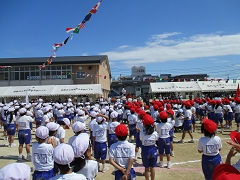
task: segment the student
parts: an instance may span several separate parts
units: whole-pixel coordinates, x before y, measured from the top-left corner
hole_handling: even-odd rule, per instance
[[[237,148],[233,146],[230,150],[227,156],[225,164],[227,164],[231,165],[231,159],[233,157],[238,153],[240,153],[240,148]],[[240,133],[238,132],[233,131],[230,133],[230,137],[232,141],[233,142],[239,145],[237,146],[240,146]],[[238,170],[240,174],[240,159],[234,164],[232,164],[232,166]]]
[[[36,127],[37,129],[40,125],[41,127],[42,122],[42,118],[44,114],[43,113],[42,109],[40,108],[42,108],[42,104],[41,103],[36,106],[35,117],[36,123]]]
[[[90,139],[92,145],[93,143],[93,139],[92,134],[94,127],[98,125],[98,123],[96,121],[97,113],[95,111],[91,111],[90,114],[91,119],[88,124],[88,126],[90,133]],[[94,151],[94,149],[91,150]]]
[[[180,108],[177,112],[176,116],[175,127],[174,125],[175,132],[181,132],[183,128],[182,126],[183,124],[183,120],[182,120],[184,117],[182,108],[181,110]]]
[[[68,118],[64,118],[60,121],[58,121],[58,123],[60,126],[57,131],[56,137],[60,139],[60,143],[64,143],[65,135],[65,129],[70,129],[70,120]]]
[[[93,140],[94,158],[97,160],[98,164],[98,169],[100,172],[100,161],[102,164],[102,172],[104,173],[110,168],[106,167],[106,166],[105,162],[107,154],[107,143],[106,145],[107,139],[107,128],[108,124],[101,115],[96,118],[96,122],[99,123],[93,129],[93,134],[92,132]]]
[[[218,100],[217,99],[216,104],[214,108],[214,112],[215,122],[218,126],[219,122],[221,126],[221,133],[223,133],[223,112],[222,114],[223,110],[223,107],[220,100]]]
[[[74,117],[74,122],[79,122],[77,121],[84,123],[86,123],[87,120],[90,116],[89,112],[85,109],[83,108],[80,110],[78,110],[78,114]]]
[[[48,145],[49,144],[52,144],[53,148],[54,148],[60,144],[60,142],[59,138],[56,137],[57,132],[59,127],[60,127],[60,125],[54,122],[51,122],[46,125],[46,126],[49,130],[49,136],[46,141]]]
[[[71,136],[68,141],[68,144],[71,145],[72,145],[72,143],[76,138],[77,136],[84,132],[85,128],[85,124],[81,122],[76,122],[72,125],[72,129],[74,133],[74,136]]]
[[[217,124],[214,122],[208,119],[204,119],[201,127],[201,131],[204,135],[204,137],[202,137],[199,139],[198,148],[198,152],[201,153],[202,153],[202,168],[204,175],[205,179],[208,180],[212,179],[212,174],[214,170],[214,168],[222,162],[222,161],[221,157],[219,153],[222,147],[222,143],[220,137],[214,135],[217,129]]]
[[[182,138],[179,142],[178,140],[178,143],[184,143],[184,139],[186,134],[187,131],[189,135],[190,135],[191,139],[191,140],[187,142],[192,143],[194,143],[192,132],[191,133],[192,127],[192,120],[191,122],[192,115],[191,106],[190,102],[186,102],[185,105],[186,110],[184,114],[184,118],[182,119],[183,121],[183,131]]]
[[[167,160],[167,168],[170,169],[172,165],[171,166],[170,157],[170,135],[169,133],[173,126],[169,123],[167,122],[168,114],[164,111],[163,110],[160,114],[160,117],[161,123],[157,123],[156,126],[156,130],[158,134],[158,150],[160,158],[160,160],[159,167],[163,168],[164,167],[163,162],[163,155],[166,154]]]
[[[12,163],[5,166],[1,169],[0,170],[0,179],[3,180],[29,180],[30,178],[30,174],[31,170],[29,166],[23,163]]]
[[[114,168],[115,166],[115,180],[127,180],[130,176],[130,179],[135,180],[136,178],[136,174],[133,168],[133,163],[135,156],[135,149],[133,144],[126,141],[126,139],[128,135],[128,130],[126,126],[122,124],[121,124],[116,127],[115,132],[118,139],[118,142],[114,143],[110,148],[109,155],[109,159],[111,166],[112,164]]]
[[[142,110],[140,110],[138,114],[138,120],[136,124],[136,139],[135,154],[135,160],[137,160],[138,152],[139,152],[139,148],[142,147],[142,141],[140,139],[140,133],[143,132],[143,126],[142,119],[146,114],[146,112]]]
[[[134,136],[134,142],[136,139],[136,129],[137,117],[135,113],[135,109],[133,108],[131,108],[130,111],[131,114],[128,116],[128,120],[129,136],[129,141],[132,142],[132,136]]]
[[[221,164],[217,166],[214,171],[212,176],[212,180],[236,180],[240,179],[240,174],[238,170],[232,166],[228,164]]]
[[[111,121],[109,121],[107,129],[108,139],[107,137],[108,141],[108,148],[110,148],[112,144],[118,141],[115,133],[115,128],[120,124],[117,120],[118,116],[118,113],[115,111],[113,111],[110,115]]]
[[[25,158],[22,154],[23,148],[23,144],[27,145],[26,146],[27,156],[26,160],[29,161],[31,161],[30,145],[31,137],[31,131],[29,126],[30,122],[34,122],[34,121],[30,116],[26,116],[26,110],[25,108],[21,108],[19,111],[20,116],[18,118],[16,121],[18,131],[19,149],[19,156],[18,160],[26,159]]]
[[[17,145],[14,144],[14,136],[16,132],[16,120],[14,112],[14,108],[10,108],[8,109],[7,118],[7,132],[9,144],[8,148],[9,147],[11,148]]]
[[[49,115],[48,116],[49,108],[48,107],[44,107],[43,110],[42,109],[44,116],[43,114],[42,121],[42,126],[46,126],[46,124],[50,122]]]
[[[53,154],[54,164],[59,168],[60,172],[61,173],[56,176],[49,179],[50,180],[58,180],[62,179],[69,180],[86,180],[86,178],[85,176],[81,174],[77,174],[73,172],[72,171],[70,165],[74,159],[74,153],[72,148],[70,145],[62,143],[54,149]]]
[[[154,180],[155,178],[155,169],[158,156],[157,149],[155,145],[155,144],[158,139],[158,134],[155,130],[154,125],[154,121],[152,117],[148,115],[145,115],[142,120],[142,121],[144,125],[143,131],[140,134],[140,139],[142,143],[142,149],[141,153],[143,165],[145,168],[145,179],[148,180],[149,180],[149,175],[148,173],[150,170],[151,174],[151,180]]]
[[[78,174],[82,174],[89,180],[95,180],[93,179],[97,176],[98,170],[98,165],[97,161],[91,160],[91,148],[90,146],[88,134],[84,133],[83,133],[79,135],[78,135],[76,139],[73,141],[72,145],[75,157],[73,163],[72,161],[72,166],[73,172],[77,173]]]
[[[35,170],[33,174],[33,180],[39,180],[39,179],[43,180],[47,180],[54,176],[54,172],[53,169],[54,165],[53,156],[53,147],[51,144],[47,144],[46,141],[49,135],[49,131],[47,127],[43,126],[41,126],[36,129],[36,138],[37,142],[33,143],[32,150],[33,163]]]
[[[165,112],[167,112],[168,116],[167,122],[171,124],[172,126],[173,127],[174,127],[175,123],[175,115],[173,110],[171,109],[169,109]],[[174,149],[173,144],[174,132],[174,128],[172,128],[169,132],[170,138],[170,149],[171,147],[170,155],[173,156],[174,156]]]

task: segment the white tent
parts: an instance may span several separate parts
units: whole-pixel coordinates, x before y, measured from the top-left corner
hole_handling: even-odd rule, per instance
[[[173,86],[174,85],[177,92],[201,92],[201,88],[199,86],[197,82],[173,82]]]
[[[201,88],[202,92],[209,92],[226,91],[236,91],[238,84],[239,82],[240,84],[240,81],[236,81],[236,83],[233,83],[233,81],[229,81],[227,84],[225,81],[216,82],[218,81],[212,81],[214,82],[208,81],[204,81],[206,82],[200,81],[202,82],[198,82],[199,87]]]
[[[102,94],[102,91],[101,84],[86,84],[82,85],[52,85],[32,86],[14,86],[4,87],[0,87],[0,95],[3,97],[21,97],[26,96],[26,92],[28,91],[28,96],[49,96],[54,95],[52,96],[61,95],[81,95],[98,94]]]
[[[154,93],[167,92],[176,92],[176,89],[173,83],[171,82],[164,82],[162,83],[150,83],[150,93]]]

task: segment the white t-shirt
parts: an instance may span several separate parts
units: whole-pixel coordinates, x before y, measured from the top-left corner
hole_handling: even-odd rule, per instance
[[[103,123],[96,126],[94,126],[92,135],[93,135],[94,138],[95,136],[95,141],[101,143],[103,143],[107,141],[107,130],[108,124],[107,122],[103,122]]]
[[[39,111],[38,109],[35,113],[35,116],[36,118],[43,117],[43,111],[39,109]]]
[[[63,127],[61,126],[60,126],[57,131],[56,137],[60,139],[60,140],[65,138],[65,131]]]
[[[219,151],[222,147],[222,143],[220,137],[216,136],[215,136],[211,138],[207,137],[202,137],[199,139],[198,146],[198,150],[203,151],[203,154],[209,156],[214,156],[220,153],[219,152]]]
[[[222,106],[219,105],[216,110],[216,108],[214,108],[214,112],[217,113],[223,114],[222,113],[223,109]]]
[[[126,168],[128,167],[129,159],[134,159],[135,157],[135,148],[133,144],[128,142],[129,141],[119,141],[111,145],[109,153],[109,158],[112,159],[121,166],[121,167]],[[114,170],[117,171],[117,169]]]
[[[68,141],[68,144],[72,146],[73,141],[78,137],[74,135],[75,136],[71,136]]]
[[[92,132],[93,130],[93,128],[99,124],[96,122],[96,119],[93,119],[89,121],[88,127]]]
[[[7,117],[7,124],[15,124],[16,122],[16,120],[15,115],[13,115],[11,123],[10,120],[10,113]]]
[[[191,109],[187,109],[185,113],[184,114],[184,118],[187,118],[188,116],[188,120],[191,120],[192,114],[192,113]]]
[[[236,113],[240,113],[240,104],[236,104],[234,108],[235,112]]]
[[[29,123],[35,121],[29,116],[23,115],[25,116],[18,116],[20,117],[16,120],[16,124],[18,124],[18,130],[26,130],[30,129],[29,124]]]
[[[152,114],[152,118],[153,118],[155,122],[157,119],[157,115],[158,117],[159,113],[158,111],[154,111]]]
[[[226,110],[228,110],[228,112],[233,112],[231,106],[230,105],[226,105]]]
[[[75,122],[79,122],[77,121],[84,123],[85,123],[89,116],[88,115],[82,116],[77,116],[79,115],[75,116],[74,121]]]
[[[108,134],[115,134],[115,129],[120,123],[116,121],[114,122],[110,121],[108,124],[107,130],[108,128]]]
[[[161,138],[166,138],[170,137],[169,132],[172,128],[172,125],[170,123],[166,122],[167,123],[157,123],[156,126],[156,130],[158,134],[158,137]]]
[[[138,120],[136,125],[136,129],[138,129],[141,133],[143,130],[143,125],[142,120]]]
[[[76,174],[81,174],[85,176],[88,180],[94,180],[94,179],[98,172],[98,166],[97,161],[92,160],[88,160],[87,159],[86,164],[80,171],[76,172]]]
[[[33,143],[32,148],[32,158],[33,164],[35,168],[36,171],[48,171],[53,169],[54,165],[53,154],[53,150],[54,150],[51,144],[42,143],[42,144],[37,143]]]
[[[132,125],[137,123],[137,116],[134,114],[130,114],[128,117],[128,121],[129,125]]]
[[[45,114],[42,119],[42,126],[45,126],[47,122],[48,124],[50,122],[49,118],[47,114]]]
[[[63,117],[65,113],[66,112],[62,109],[60,109],[56,111],[56,116],[59,117]]]
[[[87,180],[85,176],[81,174],[77,174],[73,172],[70,174],[60,174],[56,176],[49,179],[50,180],[64,180],[62,179],[67,180]]]
[[[48,141],[48,139],[55,139],[56,145],[57,147],[60,143],[60,142],[59,138],[58,138],[54,136],[49,136],[46,140],[47,143]]]
[[[185,118],[182,116],[178,116],[180,117],[176,117],[175,126],[175,127],[179,127],[182,126],[183,122],[183,120],[179,120]]]
[[[141,132],[140,135],[140,140],[142,141],[142,145],[145,146],[150,146],[155,145],[155,143],[158,139],[158,134],[155,130],[152,134],[148,135],[145,134],[145,132]]]

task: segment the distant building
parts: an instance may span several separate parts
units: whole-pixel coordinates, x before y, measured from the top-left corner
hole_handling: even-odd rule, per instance
[[[133,77],[145,75],[146,73],[145,67],[143,66],[138,67],[134,66],[133,68],[132,66],[132,75],[131,76]]]

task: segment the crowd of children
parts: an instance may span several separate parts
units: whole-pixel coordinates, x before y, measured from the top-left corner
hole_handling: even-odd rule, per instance
[[[103,101],[95,103],[72,103],[71,99],[66,103],[39,102],[26,104],[15,101],[5,104],[0,104],[0,112],[1,124],[4,129],[4,137],[9,143],[9,149],[17,145],[14,142],[14,136],[18,135],[19,147],[19,161],[32,161],[34,167],[34,171],[32,176],[33,180],[64,179],[87,179],[91,180],[95,178],[99,172],[104,173],[109,170],[106,164],[107,155],[109,158],[109,162],[115,169],[115,180],[128,179],[136,179],[136,174],[134,170],[134,163],[137,159],[140,150],[144,170],[145,179],[155,179],[155,167],[165,168],[163,161],[166,156],[168,170],[172,167],[171,161],[171,156],[174,156],[174,148],[173,144],[174,132],[182,131],[182,138],[177,143],[183,143],[187,132],[191,139],[188,143],[194,143],[193,133],[195,132],[196,118],[202,123],[201,130],[204,136],[199,139],[197,150],[202,154],[202,168],[205,179],[212,179],[215,168],[223,162],[219,153],[222,147],[221,139],[217,136],[219,123],[223,134],[224,128],[231,129],[233,118],[237,124],[237,130],[230,133],[233,143],[240,144],[240,135],[239,131],[240,115],[240,99],[230,99],[226,98],[220,99],[199,99],[183,101],[175,100],[153,100],[150,105],[143,104],[141,100],[130,98],[123,102],[120,98],[114,103],[110,104]],[[0,170],[0,175],[5,179],[16,174],[3,174],[11,168],[15,171],[18,167],[14,164],[5,167]],[[227,157],[226,164],[231,164],[231,159],[239,150],[232,148]],[[67,140],[66,137],[66,129],[72,129],[74,135]],[[32,126],[36,126],[35,137],[37,142],[33,142],[31,134],[33,130]],[[233,166],[240,171],[240,160]],[[26,158],[23,154],[23,149],[25,143],[27,155]],[[29,169],[20,163],[22,167],[21,171]],[[25,178],[29,179],[27,172]],[[91,160],[93,156],[95,160]]]

